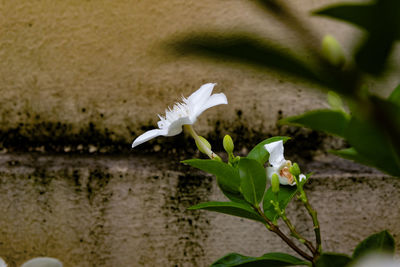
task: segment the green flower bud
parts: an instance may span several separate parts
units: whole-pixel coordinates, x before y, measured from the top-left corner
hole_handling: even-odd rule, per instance
[[[332,91],[328,91],[327,95],[327,99],[329,106],[330,104],[331,109],[345,112],[345,109],[344,109],[342,100],[340,96],[339,95]]]
[[[198,141],[196,138],[195,141],[196,145],[200,152],[205,153],[203,154],[207,154],[207,153],[204,148],[205,147],[209,149],[211,149],[211,145],[204,137],[200,136],[198,136]]]
[[[280,182],[279,181],[279,177],[275,172],[272,176],[271,183],[272,185],[272,189],[273,193],[278,193],[279,191]]]
[[[301,173],[300,169],[297,163],[294,163],[290,168],[289,170],[292,175],[296,176],[296,177],[300,175]]]
[[[225,135],[223,139],[223,146],[226,152],[230,154],[233,153],[234,148],[234,144],[232,139],[229,135]]]
[[[339,42],[331,35],[327,35],[323,38],[322,45],[322,54],[325,59],[332,65],[336,67],[341,67],[344,65],[345,61],[345,56],[342,48]]]

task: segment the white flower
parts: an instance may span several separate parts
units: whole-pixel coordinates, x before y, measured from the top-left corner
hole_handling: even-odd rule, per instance
[[[0,257],[0,267],[7,267],[7,265],[4,260]]]
[[[227,99],[224,93],[215,94],[211,95],[213,89],[216,84],[214,83],[208,83],[203,85],[196,91],[187,98],[182,98],[183,102],[174,104],[173,109],[169,108],[166,111],[165,117],[158,115],[160,119],[158,122],[159,129],[154,129],[146,132],[135,139],[132,145],[132,148],[158,136],[173,136],[182,132],[182,125],[190,125],[194,124],[198,116],[207,109],[220,104],[227,104]]]
[[[24,263],[21,267],[62,267],[63,265],[59,260],[55,258],[45,257],[36,257],[38,258],[34,258]]]
[[[285,160],[284,156],[284,152],[283,141],[282,140],[274,142],[265,145],[264,147],[270,153],[269,159],[270,167],[267,167],[267,177],[271,180],[274,173],[278,174],[280,184],[285,185],[292,185],[292,186],[296,184],[293,176],[290,172],[290,168],[292,165],[291,161]],[[304,174],[300,174],[299,177],[300,181],[307,178]]]
[[[59,260],[55,258],[45,257],[38,257],[27,261],[20,267],[63,267],[63,265]],[[0,267],[7,267],[7,265],[4,260],[0,257]]]
[[[364,256],[359,260],[357,262],[354,266],[355,267],[398,267],[400,266],[400,262],[399,260],[395,260],[392,255],[383,254],[377,253],[371,253],[373,254],[368,254]]]

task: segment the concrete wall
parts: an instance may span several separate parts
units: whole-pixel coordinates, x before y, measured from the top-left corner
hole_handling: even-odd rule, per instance
[[[108,144],[118,142],[128,144],[147,127],[156,127],[157,113],[163,113],[165,108],[178,100],[182,94],[187,96],[205,82],[217,82],[216,91],[224,92],[228,97],[230,104],[207,112],[199,121],[197,126],[204,136],[215,130],[215,122],[220,121],[224,127],[231,131],[243,125],[248,129],[268,134],[274,131],[279,110],[285,115],[297,114],[305,110],[325,106],[324,96],[320,93],[308,91],[312,86],[266,70],[245,69],[237,64],[221,61],[217,63],[190,57],[176,57],[165,47],[165,43],[192,32],[214,30],[222,34],[238,31],[247,31],[286,45],[289,50],[299,49],[297,35],[287,31],[283,25],[256,7],[251,1],[241,0],[174,1],[130,0],[106,1],[102,0],[82,1],[71,0],[55,2],[50,0],[28,1],[5,1],[0,2],[2,13],[0,24],[0,127],[3,145],[11,149],[16,146],[44,146],[48,150],[54,150],[48,144],[69,146]],[[361,35],[359,30],[340,22],[310,16],[309,11],[337,1],[331,0],[319,1],[304,0],[291,2],[299,15],[322,34],[333,33],[346,49],[352,50],[354,37]],[[397,84],[397,79],[386,79],[382,86],[384,95]]]
[[[246,0],[171,0],[167,1],[115,0],[16,1],[2,0],[0,7],[0,255],[13,267],[32,257],[45,255],[60,258],[67,266],[205,266],[230,251],[257,256],[269,251],[289,251],[278,239],[256,223],[213,213],[185,210],[189,206],[204,201],[223,198],[217,189],[214,179],[199,172],[189,175],[189,168],[175,165],[186,155],[192,155],[194,151],[183,135],[173,138],[159,138],[150,145],[134,150],[131,155],[107,156],[101,152],[128,152],[131,141],[145,130],[156,126],[157,115],[180,98],[181,94],[187,96],[205,82],[218,82],[215,91],[226,93],[230,105],[217,107],[202,115],[195,128],[213,142],[228,132],[240,138],[244,154],[249,145],[270,134],[288,134],[297,137],[287,151],[298,160],[308,162],[307,168],[318,173],[309,188],[311,199],[320,215],[325,249],[349,253],[358,241],[371,233],[387,229],[398,239],[400,234],[398,202],[400,198],[399,181],[366,168],[333,158],[324,158],[322,151],[327,147],[343,145],[337,140],[306,131],[277,128],[276,121],[279,117],[297,114],[306,110],[326,106],[324,93],[311,90],[314,86],[284,75],[220,60],[212,62],[190,56],[176,57],[164,44],[188,33],[213,29],[222,34],[238,31],[248,31],[287,45],[287,51],[298,49],[296,33],[287,33],[284,26]],[[304,0],[291,2],[299,15],[322,34],[332,33],[349,51],[355,47],[354,41],[362,31],[339,22],[309,16],[309,11],[337,0]],[[377,81],[369,80],[367,84],[385,96],[398,82],[398,76],[388,75]],[[299,224],[299,230],[305,232],[309,221],[296,203],[292,207],[294,222]],[[164,150],[169,153],[141,154],[142,150]],[[393,58],[395,64],[400,58],[397,48]],[[392,63],[392,70],[399,70],[399,66]],[[83,155],[72,152],[98,153]]]
[[[0,156],[0,230],[0,256],[6,259],[13,267],[32,257],[45,255],[59,258],[67,266],[205,266],[229,252],[235,252],[256,256],[275,251],[292,252],[275,236],[266,230],[262,224],[206,211],[190,211],[186,209],[192,205],[209,200],[223,200],[224,198],[216,187],[215,178],[196,171],[189,175],[190,167],[174,165],[168,160],[152,157],[72,157],[31,154],[27,155],[8,154]],[[387,228],[398,241],[400,233],[398,202],[400,198],[400,180],[388,177],[359,166],[341,162],[334,158],[322,158],[307,166],[317,173],[308,187],[311,202],[319,214],[322,231],[324,250],[351,253],[358,242],[370,234]],[[287,212],[300,231],[312,239],[312,225],[302,205],[294,201]]]

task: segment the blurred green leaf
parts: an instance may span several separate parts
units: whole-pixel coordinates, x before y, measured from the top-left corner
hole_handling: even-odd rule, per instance
[[[262,267],[269,266],[273,267],[288,266],[293,266],[306,265],[310,266],[309,262],[304,261],[291,255],[283,253],[267,253],[260,257],[252,257],[244,256],[240,254],[236,253],[231,253],[226,255],[212,264],[211,267],[226,267],[239,266],[258,267],[256,266]]]
[[[191,207],[188,209],[193,210],[202,209],[217,212],[231,215],[245,218],[257,221],[264,223],[263,219],[248,205],[239,203],[231,202],[207,202],[205,203],[201,203]]]
[[[239,175],[238,170],[231,166],[223,162],[212,160],[191,159],[189,160],[185,160],[181,163],[187,164],[191,166],[212,174],[216,176],[219,184],[223,186],[225,190],[230,192],[235,193],[239,192],[240,183],[240,179]]]
[[[305,127],[311,128],[311,129],[325,132],[343,137],[345,130],[348,126],[349,121],[348,116],[344,112],[332,110],[312,110],[314,111],[307,112],[301,115],[285,118],[280,121],[281,124],[287,124]]]
[[[393,103],[394,103],[400,106],[400,83],[392,92],[388,99],[390,101]]]
[[[251,37],[246,33],[239,33],[232,35],[226,35],[222,37],[217,35],[201,34],[187,38],[179,42],[174,41],[174,49],[180,52],[198,54],[203,56],[207,56],[213,59],[221,58],[233,61],[232,60],[251,65],[261,67],[266,67],[287,73],[314,82],[326,84],[321,79],[308,64],[295,56],[289,54],[286,49],[269,43],[261,39]]]
[[[284,144],[288,139],[289,141],[290,137],[279,136],[275,136],[267,139],[259,143],[248,153],[247,158],[253,159],[257,161],[262,165],[263,165],[268,161],[269,157],[269,152],[265,149],[265,145],[273,142],[282,140]]]
[[[323,253],[318,259],[316,262],[316,267],[343,267],[347,266],[351,262],[351,258],[348,256],[344,254],[328,253]]]
[[[353,116],[345,133],[346,140],[351,144],[361,157],[366,159],[372,163],[376,167],[394,176],[400,176],[400,167],[398,159],[393,147],[384,133],[377,127],[370,122],[354,117]]]
[[[374,22],[371,19],[374,10],[374,6],[369,4],[351,4],[345,3],[347,4],[336,4],[332,6],[322,8],[312,12],[312,14],[316,15],[327,16],[332,18],[341,20],[355,25],[365,29],[368,29],[372,27]]]
[[[379,74],[383,72],[385,64],[395,41],[400,39],[400,23],[398,16],[400,13],[400,1],[396,0],[376,0],[373,4],[365,5],[357,5],[342,4],[316,11],[314,14],[319,15],[323,15],[343,20],[347,22],[352,23],[363,28],[368,32],[356,55],[356,61],[359,67],[365,71],[372,74]]]
[[[394,254],[395,247],[395,243],[394,239],[390,234],[390,233],[386,231],[382,231],[382,232],[377,233],[370,236],[357,245],[353,253],[353,258],[355,259],[372,252],[382,252],[387,253]]]
[[[297,191],[297,186],[284,185],[280,185],[278,196],[279,208],[280,206],[281,210],[285,209],[286,207],[294,196],[296,195]],[[264,197],[263,204],[264,213],[268,219],[272,221],[276,221],[279,217],[275,210],[273,205],[271,204],[271,200],[275,200],[275,196],[273,192],[271,186],[266,192]]]
[[[340,150],[330,150],[329,152],[340,157],[360,163],[365,165],[374,166],[374,165],[372,162],[365,158],[360,155],[355,149],[351,147],[352,148],[348,148]]]
[[[262,199],[266,188],[266,172],[264,168],[260,163],[255,160],[247,158],[241,158],[238,165],[240,179],[240,183],[241,191],[244,197],[250,204],[258,206]]]

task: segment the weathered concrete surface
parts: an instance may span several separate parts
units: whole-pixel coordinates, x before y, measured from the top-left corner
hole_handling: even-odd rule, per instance
[[[59,258],[68,266],[205,266],[225,254],[232,251],[255,256],[271,251],[291,251],[282,242],[258,223],[205,211],[187,211],[188,207],[199,202],[224,199],[212,178],[185,166],[176,165],[177,159],[150,157],[63,156],[32,153],[28,154],[4,154],[0,156],[0,255],[13,266],[33,257],[44,255]],[[383,175],[373,170],[330,157],[321,157],[306,168],[317,172],[307,189],[313,206],[319,213],[325,250],[349,253],[360,240],[372,233],[388,229],[398,241],[400,237],[400,212],[398,205],[400,198],[400,180]],[[312,233],[306,231],[311,223],[298,202],[293,202],[290,207],[289,215],[300,231],[311,237]]]
[[[215,122],[219,122],[219,129],[231,132],[241,127],[264,133],[273,133],[277,117],[300,114],[305,110],[326,106],[323,93],[309,91],[313,86],[283,75],[279,75],[265,70],[245,69],[236,64],[220,60],[216,63],[187,56],[177,58],[163,45],[168,41],[192,32],[215,30],[222,35],[237,31],[247,31],[286,45],[285,51],[300,49],[296,32],[288,33],[285,26],[257,8],[252,1],[176,0],[165,1],[145,0],[84,1],[68,0],[55,4],[53,0],[21,1],[2,0],[0,4],[1,15],[0,22],[0,145],[10,148],[31,146],[51,151],[60,146],[67,151],[72,150],[82,144],[86,150],[94,149],[103,150],[119,144],[128,144],[148,127],[156,127],[157,113],[163,113],[165,108],[177,101],[182,94],[187,96],[205,82],[217,82],[216,91],[224,92],[228,97],[230,104],[212,109],[202,116],[196,126],[203,135],[208,135],[216,130]],[[310,11],[340,0],[305,0],[290,2],[298,15],[320,32],[320,36],[330,32],[350,51],[354,46],[353,39],[361,34],[360,30],[340,22],[323,18],[310,16]],[[385,95],[397,85],[398,77],[384,77],[380,87]],[[369,86],[373,89],[377,82],[369,82]]]

